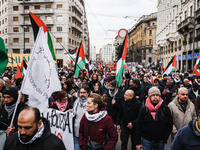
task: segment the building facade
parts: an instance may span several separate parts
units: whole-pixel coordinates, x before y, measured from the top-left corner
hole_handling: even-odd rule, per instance
[[[31,53],[34,43],[33,32],[30,20],[28,13],[31,12],[41,18],[47,26],[48,30],[49,29],[56,53],[58,66],[61,67],[66,65],[70,62],[67,58],[67,52],[72,50],[79,46],[82,39],[84,48],[87,57],[89,53],[89,36],[87,24],[87,17],[86,19],[84,4],[82,0],[64,0],[60,1],[56,0],[18,0],[14,1],[4,0],[0,0],[0,28],[1,36],[4,40],[8,53],[18,53],[22,54]]]
[[[90,54],[89,59],[92,61],[96,61],[96,46],[90,45]]]
[[[200,43],[200,23],[199,25],[200,19],[200,0],[173,0],[158,0],[158,25],[157,36],[158,54],[165,67],[166,67],[171,58],[176,54],[177,65],[177,69],[181,72],[192,71],[195,61],[199,55]]]
[[[101,48],[99,52],[100,54],[100,60],[103,60],[104,63],[108,63],[113,61],[113,57],[112,59],[114,51],[113,46],[112,44],[108,44],[106,45],[105,45]]]
[[[151,13],[153,14],[142,16],[133,27],[129,30],[128,35],[129,33],[128,51],[128,55],[127,62],[138,62],[139,64],[143,64],[143,66],[148,67],[149,65],[157,60],[156,53],[156,42],[157,18],[157,14],[155,13]]]

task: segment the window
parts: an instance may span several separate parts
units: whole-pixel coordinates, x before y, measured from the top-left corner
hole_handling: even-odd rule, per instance
[[[13,17],[13,21],[16,22],[20,21],[19,20],[19,18],[17,17]]]
[[[5,9],[5,14],[7,11],[7,6]]]
[[[51,21],[52,20],[51,16],[45,16],[45,20],[47,21]]]
[[[25,26],[24,25],[24,30],[25,32],[29,32],[29,27]]]
[[[190,9],[190,17],[194,16],[193,15],[193,6],[191,6]]]
[[[30,49],[26,49],[24,53],[29,53],[30,55]]]
[[[7,18],[5,18],[5,23],[7,23]]]
[[[71,44],[71,39],[69,37],[69,44]]]
[[[69,5],[69,11],[71,11],[71,7]]]
[[[57,17],[57,21],[62,21],[63,19],[62,15],[58,15]]]
[[[56,54],[63,54],[63,49],[56,49]]]
[[[18,11],[19,9],[19,7],[17,6],[13,6],[13,11]]]
[[[152,39],[149,39],[149,45],[152,45]]]
[[[19,43],[19,38],[13,38],[13,43]]]
[[[52,8],[52,6],[50,5],[45,5],[45,8],[48,9]]]
[[[62,27],[57,27],[57,31],[62,31]]]
[[[57,4],[57,9],[62,9],[63,7],[63,5],[61,4]]]
[[[56,38],[56,43],[62,43],[62,38]]]
[[[5,30],[5,33],[7,33],[7,27]]]
[[[20,49],[13,49],[13,53],[20,53]]]
[[[7,39],[5,39],[5,43],[7,43]]]
[[[30,21],[29,16],[26,16],[24,17],[25,21],[29,21],[29,19]]]
[[[40,5],[37,5],[33,7],[36,9],[40,9]]]
[[[25,38],[25,43],[29,43],[29,38]]]
[[[13,30],[13,32],[19,32],[19,28],[18,27],[14,27]]]
[[[24,10],[29,10],[29,6],[24,6]]]
[[[150,37],[152,34],[152,30],[150,30],[149,33]]]
[[[71,17],[69,17],[69,22],[71,22]]]
[[[4,20],[2,20],[2,24],[4,24]]]
[[[51,31],[51,27],[46,26],[48,27],[46,28],[50,31]]]

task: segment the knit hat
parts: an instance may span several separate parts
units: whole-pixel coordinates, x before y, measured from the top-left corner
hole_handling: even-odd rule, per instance
[[[2,94],[5,95],[3,94],[7,94],[11,96],[16,100],[14,101],[17,101],[18,95],[18,90],[14,87],[8,87],[6,88],[5,88]]]
[[[161,96],[160,90],[156,87],[154,86],[155,87],[151,87],[148,92],[148,95],[149,97],[153,95],[157,95]]]
[[[114,80],[110,83],[110,86],[115,87],[117,86],[117,82],[118,81]]]

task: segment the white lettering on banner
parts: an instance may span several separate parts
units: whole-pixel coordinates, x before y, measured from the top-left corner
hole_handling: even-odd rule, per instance
[[[65,112],[63,112],[53,109],[48,109],[41,113],[43,117],[44,117],[48,119],[50,123],[51,132],[61,139],[63,142],[67,150],[72,150],[74,149],[73,136],[72,123],[73,115],[69,111]]]

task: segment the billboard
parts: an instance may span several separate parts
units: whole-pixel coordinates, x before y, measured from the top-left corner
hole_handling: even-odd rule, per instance
[[[22,54],[8,53],[8,63],[7,67],[17,67],[17,62],[19,66],[20,66],[23,59],[24,59],[27,64],[28,64],[28,63],[30,59],[31,54]]]

